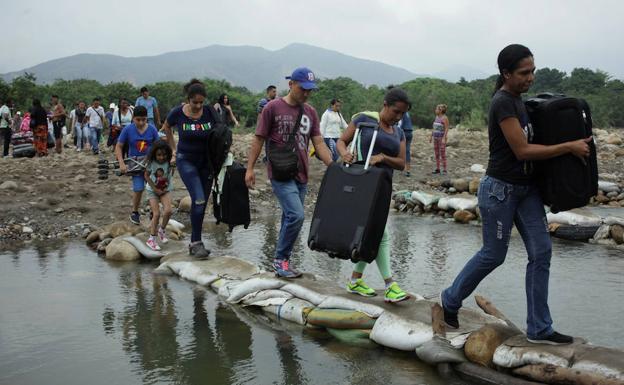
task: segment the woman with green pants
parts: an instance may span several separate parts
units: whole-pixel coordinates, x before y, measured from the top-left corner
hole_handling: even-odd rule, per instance
[[[360,130],[359,138],[354,138],[357,125],[365,122],[378,124],[379,128],[370,160],[370,165],[382,168],[392,176],[393,170],[403,170],[405,166],[406,152],[405,136],[402,130],[396,126],[411,105],[406,93],[401,89],[393,88],[385,95],[383,107],[380,112],[362,112],[355,115],[337,143],[337,148],[343,160],[348,163],[361,160],[361,154],[367,154],[372,141],[373,133],[369,130]],[[377,256],[375,260],[386,286],[384,298],[386,302],[398,302],[410,298],[393,279],[390,267],[390,240],[386,228],[379,246]],[[355,264],[351,279],[347,286],[347,291],[364,296],[375,296],[375,291],[364,283],[362,276],[367,263],[362,261]],[[347,147],[352,140],[356,140],[357,154],[352,154]]]

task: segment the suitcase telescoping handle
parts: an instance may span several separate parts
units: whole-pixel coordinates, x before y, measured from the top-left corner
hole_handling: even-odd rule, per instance
[[[366,171],[369,167],[370,159],[372,155],[373,148],[375,144],[379,129],[379,125],[375,123],[364,122],[360,122],[356,127],[355,133],[350,146],[349,152],[355,156],[356,148],[356,142],[359,135],[363,128],[370,128],[374,130],[370,146],[368,152],[364,167]],[[345,164],[346,167],[349,167],[349,164]]]

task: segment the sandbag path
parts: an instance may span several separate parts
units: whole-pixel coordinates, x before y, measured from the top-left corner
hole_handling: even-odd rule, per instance
[[[308,274],[296,280],[279,279],[247,262],[231,256],[216,256],[204,261],[194,260],[183,251],[164,256],[155,273],[176,275],[182,278],[213,289],[222,300],[240,309],[253,306],[278,319],[293,322],[307,328],[325,328],[333,336],[344,342],[367,346],[379,345],[406,351],[414,351],[421,360],[437,366],[441,374],[451,368],[463,378],[493,384],[536,384],[526,378],[539,383],[592,384],[624,384],[624,351],[590,345],[580,338],[573,345],[556,346],[529,344],[519,330],[503,320],[504,316],[497,314],[500,318],[467,307],[460,311],[459,317],[461,328],[457,330],[446,330],[439,327],[439,305],[434,300],[427,300],[413,293],[411,299],[395,304],[384,303],[381,291],[376,297],[366,298],[347,293],[333,282]]]

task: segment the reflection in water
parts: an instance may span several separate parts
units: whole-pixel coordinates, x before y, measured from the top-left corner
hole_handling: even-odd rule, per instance
[[[163,277],[156,276],[147,278],[153,283],[151,292],[143,282],[144,271],[121,269],[119,278],[126,303],[121,313],[117,317],[121,328],[123,349],[130,354],[132,362],[139,365],[139,373],[144,375],[146,381],[155,380],[163,374],[169,375],[173,373],[173,368],[178,359],[178,352],[179,348],[176,339],[176,331],[177,319],[174,303],[166,281]],[[102,318],[106,320],[110,318],[110,309],[105,309]],[[152,373],[156,369],[160,373]],[[106,332],[107,326],[106,322],[104,326]]]
[[[427,262],[430,267],[430,271],[433,276],[431,278],[435,281],[439,281],[447,275],[447,261],[449,250],[448,245],[448,241],[445,230],[436,230],[431,232],[431,236],[427,242],[427,247],[425,248],[427,257]]]

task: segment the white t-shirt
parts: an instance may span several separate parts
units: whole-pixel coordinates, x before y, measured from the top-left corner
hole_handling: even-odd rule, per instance
[[[119,108],[113,112],[113,116],[112,123],[113,126],[119,126],[123,128],[124,127],[132,122],[133,115],[132,111],[129,107],[125,114],[120,112]],[[119,117],[121,114],[121,121],[120,123]]]
[[[5,128],[10,127],[11,112],[7,105],[2,105],[0,108],[0,128]],[[7,114],[7,118],[4,117],[5,114]]]
[[[89,127],[102,128],[103,128],[103,125],[102,118],[105,114],[104,110],[102,106],[98,106],[97,111],[91,106],[86,110],[86,115],[89,119]]]
[[[339,138],[343,129],[347,128],[347,123],[339,113],[332,110],[328,109],[323,114],[321,118],[320,127],[321,135],[325,138]]]

